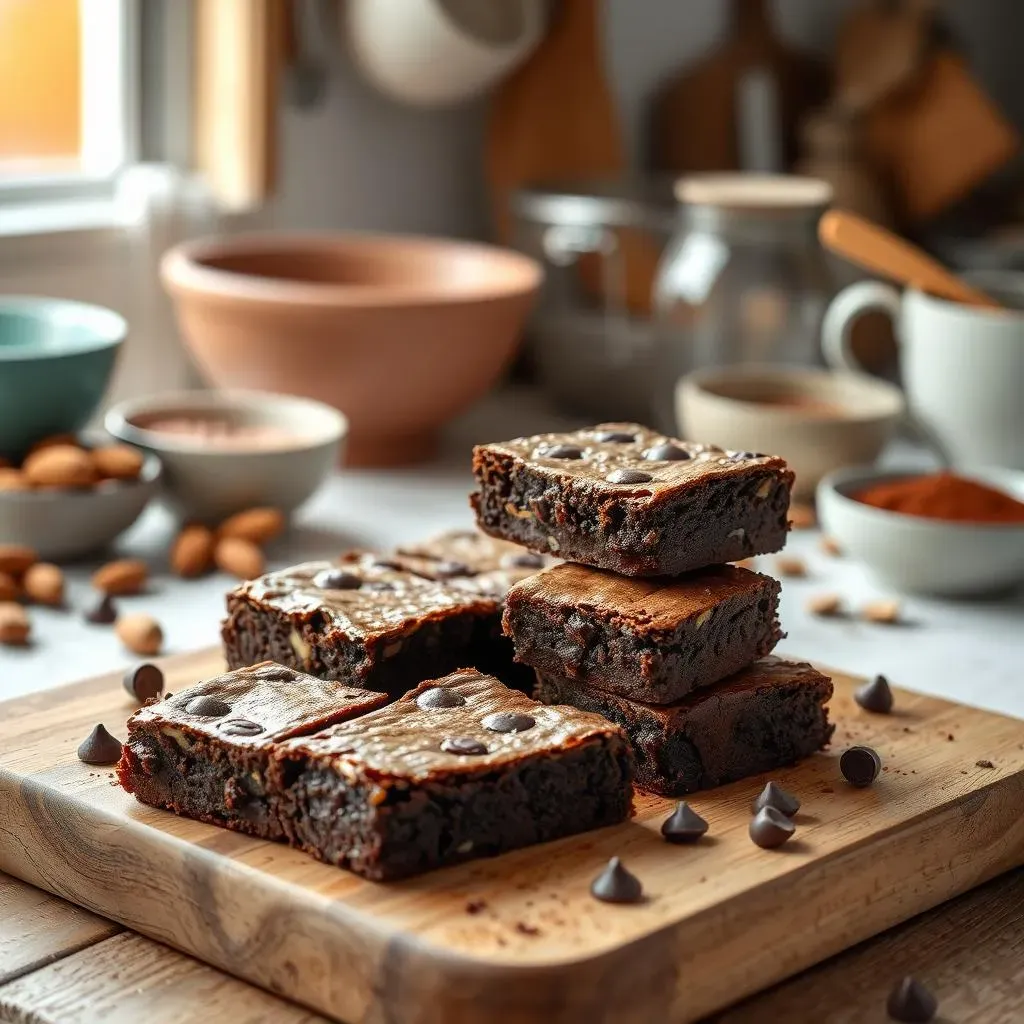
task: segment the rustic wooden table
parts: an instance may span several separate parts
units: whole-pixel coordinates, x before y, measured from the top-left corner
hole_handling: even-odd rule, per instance
[[[312,1024],[325,1019],[6,875],[0,874],[0,1024],[183,1024],[201,1020],[214,1024]],[[910,972],[925,980],[940,999],[940,1021],[959,1024],[1018,1024],[1024,1017],[1024,869],[1016,870],[825,962],[714,1017],[714,1024],[762,1024],[766,1021],[825,1024],[866,1024],[886,1021],[885,996],[893,979]]]

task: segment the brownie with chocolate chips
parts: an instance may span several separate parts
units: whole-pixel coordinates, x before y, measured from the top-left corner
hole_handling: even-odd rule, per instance
[[[358,719],[282,745],[275,761],[281,777],[277,789],[288,839],[302,850],[374,880],[392,879],[621,822],[631,813],[632,756],[623,731],[599,716],[567,707],[546,707],[478,671],[466,669],[418,686],[395,703]]]
[[[472,465],[479,489],[470,498],[480,526],[487,534],[572,561],[632,576],[672,575],[782,549],[788,528],[787,517],[793,474],[782,458],[751,452],[738,452],[677,440],[632,423],[609,423],[571,433],[545,434],[475,447]]]
[[[533,668],[640,701],[661,705],[678,700],[696,688],[712,684],[771,652],[782,636],[777,616],[780,584],[773,578],[731,565],[716,566],[679,577],[635,578],[565,562],[516,584],[507,595],[503,622],[505,633],[512,639],[517,659]]]
[[[569,705],[603,716],[620,726],[629,737],[636,759],[636,781],[640,787],[665,796],[679,796],[785,766],[814,753],[828,743],[835,727],[829,723],[827,705],[833,691],[831,680],[808,664],[788,662],[770,655],[707,690],[697,690],[676,703],[660,706],[634,701],[546,673],[538,673],[535,696],[544,703]]]
[[[144,803],[264,838],[285,839],[276,794],[270,781],[270,763],[279,743],[362,715],[387,703],[387,696],[334,681],[320,680],[273,663],[268,662],[213,678],[138,710],[128,721],[128,735],[117,770],[122,787]]]

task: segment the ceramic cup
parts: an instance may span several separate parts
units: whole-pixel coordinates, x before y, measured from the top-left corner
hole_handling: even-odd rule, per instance
[[[936,298],[911,288],[902,295],[890,285],[871,281],[851,285],[834,299],[825,316],[822,333],[823,353],[830,366],[845,369],[860,369],[850,344],[851,326],[866,310],[879,309],[892,315],[899,344],[902,377],[913,419],[951,464],[958,467],[993,466],[1024,470],[1024,274],[996,271],[969,275],[971,281],[1008,307],[1002,310],[972,307]]]

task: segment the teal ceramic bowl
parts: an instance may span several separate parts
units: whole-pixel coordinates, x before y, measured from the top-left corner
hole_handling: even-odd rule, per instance
[[[95,413],[107,389],[118,351],[127,333],[127,321],[110,309],[67,300],[37,297],[0,296],[0,455],[17,459],[35,442],[49,435],[77,432]]]

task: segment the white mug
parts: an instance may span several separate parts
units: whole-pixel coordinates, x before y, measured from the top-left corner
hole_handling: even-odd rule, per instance
[[[934,297],[912,288],[902,293],[890,285],[872,281],[856,283],[840,292],[827,310],[822,327],[822,349],[827,363],[837,369],[862,369],[850,346],[851,326],[867,310],[883,310],[893,317],[903,383],[913,419],[953,467],[993,466],[1024,470],[1024,275],[1006,271],[971,275],[972,282],[1009,308],[1001,309],[972,307]]]

